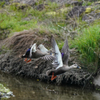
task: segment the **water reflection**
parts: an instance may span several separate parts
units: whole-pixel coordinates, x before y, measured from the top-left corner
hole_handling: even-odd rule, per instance
[[[0,83],[4,84],[7,87],[12,91],[15,96],[16,97],[12,97],[9,99],[7,100],[100,100],[100,96],[99,96],[100,94],[98,93],[93,92],[89,90],[83,90],[82,88],[65,86],[58,86],[54,85],[54,86],[50,84],[47,84],[37,81],[34,79],[33,80],[31,79],[15,77],[7,74],[1,73],[0,74]]]

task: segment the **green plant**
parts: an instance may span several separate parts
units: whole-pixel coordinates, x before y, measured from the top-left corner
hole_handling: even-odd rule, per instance
[[[4,7],[3,6],[5,3],[5,1],[0,1],[0,7]]]
[[[86,1],[84,3],[83,1],[83,6],[88,6],[92,5],[92,2]]]
[[[85,62],[86,62],[88,66],[90,63],[94,63],[95,64],[91,66],[92,71],[95,70],[96,71],[98,69],[99,57],[98,55],[100,54],[100,46],[99,48],[100,44],[100,25],[98,24],[95,25],[94,23],[94,25],[87,28],[84,28],[81,35],[80,33],[75,39],[73,42],[72,47],[74,47],[78,49],[79,53],[81,53],[81,59],[83,59],[84,60],[85,58]]]

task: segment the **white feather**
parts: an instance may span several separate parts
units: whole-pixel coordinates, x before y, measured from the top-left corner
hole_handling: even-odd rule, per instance
[[[56,69],[58,69],[58,68],[63,66],[62,57],[57,44],[55,44],[55,54],[56,60],[55,58],[55,63],[58,63],[59,64]]]
[[[38,47],[40,50],[41,51],[44,53],[48,53],[48,49],[42,44],[41,43]]]
[[[30,57],[32,57],[32,52],[36,52],[36,43],[34,43],[31,48],[30,51]]]

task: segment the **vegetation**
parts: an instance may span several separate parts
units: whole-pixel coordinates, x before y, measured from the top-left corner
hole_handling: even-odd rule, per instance
[[[4,93],[10,92],[10,90],[6,88],[1,84],[0,85],[0,92],[6,92]]]
[[[59,33],[60,30],[60,32],[63,31],[61,27],[60,27],[57,25],[63,26],[67,24],[59,20],[62,17],[64,17],[64,15],[62,12],[62,16],[59,11],[58,14],[53,16],[50,16],[45,13],[47,13],[51,11],[55,11],[54,10],[56,11],[57,7],[57,4],[53,3],[53,4],[50,3],[44,7],[47,9],[42,9],[44,10],[40,11],[37,9],[33,9],[32,7],[25,5],[24,6],[26,8],[22,9],[21,10],[21,6],[23,6],[23,5],[18,4],[15,3],[11,5],[10,4],[10,8],[9,6],[5,7],[5,9],[2,13],[1,15],[0,13],[0,26],[2,29],[6,29],[10,30],[10,33],[17,32],[25,30],[34,29],[36,28],[42,31],[46,31],[46,30],[50,31],[54,33]],[[55,18],[55,17],[57,17],[56,21]]]
[[[70,48],[75,48],[79,51],[80,55],[80,60],[84,66],[90,70],[92,72],[96,72],[96,71],[98,68],[100,56],[100,27],[99,23],[90,24],[88,27],[88,24],[86,22],[82,21],[81,17],[79,18],[70,18],[67,22],[66,17],[66,15],[68,11],[69,11],[71,7],[68,5],[66,4],[62,6],[64,7],[60,7],[59,4],[55,3],[48,2],[48,4],[44,2],[41,0],[39,0],[33,9],[31,6],[24,4],[14,3],[3,8],[1,7],[4,5],[4,1],[0,6],[0,13],[3,13],[1,14],[0,15],[0,29],[7,30],[9,30],[10,33],[9,36],[13,35],[14,32],[17,32],[25,30],[35,29],[39,29],[40,33],[41,34],[46,31],[48,31],[53,34],[59,34],[62,38],[64,33],[75,31],[78,32],[78,36],[72,41],[70,38],[70,41],[71,43]],[[91,2],[86,2],[86,0],[83,4],[83,6],[89,5],[89,6],[93,3]],[[61,50],[63,43],[64,42],[59,42],[58,40],[58,44]],[[90,13],[92,10],[93,9],[90,8],[86,9],[86,13]],[[42,3],[44,7],[40,9],[38,9],[38,6],[41,5]],[[0,33],[0,39],[3,38],[1,37],[2,33]],[[97,9],[96,6],[95,9]],[[80,1],[82,0],[78,0]]]
[[[92,62],[93,63],[92,67],[88,69],[91,69],[92,73],[93,72],[97,71],[100,57],[99,53],[100,55],[100,27],[99,23],[97,23],[92,26],[87,27],[89,28],[85,28],[82,30],[82,34],[78,34],[78,35],[75,39],[72,44],[72,47],[74,47],[78,49],[79,53],[81,53],[81,54],[80,58],[81,56],[81,62],[82,60],[84,64],[85,61],[85,64],[88,68],[88,64],[89,66]]]

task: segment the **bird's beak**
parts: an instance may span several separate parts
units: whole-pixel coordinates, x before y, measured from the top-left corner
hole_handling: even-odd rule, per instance
[[[77,66],[78,69],[81,69],[81,67]]]

